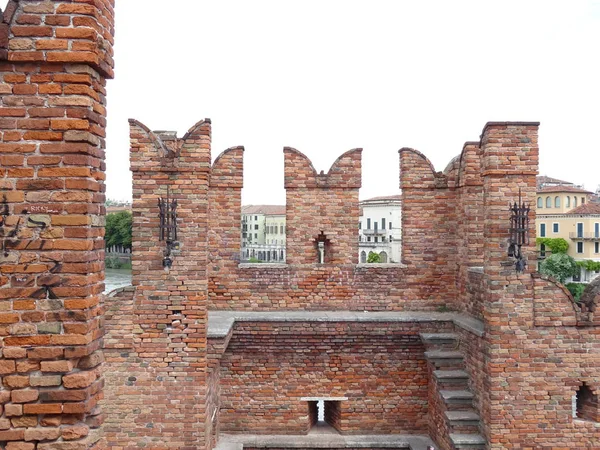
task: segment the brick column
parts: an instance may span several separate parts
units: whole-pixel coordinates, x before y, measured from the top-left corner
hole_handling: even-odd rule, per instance
[[[495,441],[507,432],[507,418],[520,416],[529,401],[522,395],[507,402],[507,380],[513,382],[510,393],[529,385],[526,379],[511,378],[521,373],[515,363],[507,362],[513,357],[509,354],[514,350],[518,355],[527,345],[527,332],[533,327],[533,280],[530,273],[536,270],[535,235],[535,211],[536,179],[538,164],[538,123],[504,122],[491,122],[485,126],[481,139],[484,206],[484,283],[485,287],[483,313],[487,334],[486,358],[488,362],[484,390],[481,394],[483,400],[484,432],[489,441]],[[509,204],[518,200],[520,190],[523,201],[531,206],[529,235],[532,243],[522,249],[530,263],[523,274],[516,273],[514,259],[507,255],[509,237],[510,217]]]
[[[9,449],[85,449],[97,446],[99,437],[95,429],[102,423],[97,403],[102,394],[101,361],[102,314],[100,304],[104,275],[104,161],[106,110],[105,92],[106,80],[112,77],[113,0],[99,0],[91,2],[13,0],[8,3],[0,27],[0,273],[0,337],[2,344],[0,403],[0,440]]]
[[[243,147],[234,147],[223,152],[215,161],[211,169],[209,195],[209,242],[210,262],[209,273],[224,276],[228,274],[236,278],[237,267],[239,263],[241,244],[241,191],[243,187]]]
[[[435,171],[432,164],[421,152],[408,148],[404,148],[399,151],[400,161],[400,186],[402,190],[402,262],[408,265],[408,269],[414,277],[414,284],[421,286],[427,285],[430,296],[442,291],[447,303],[454,302],[456,281],[456,227],[456,197],[455,190],[449,188],[449,180],[445,174]]]
[[[456,260],[458,266],[457,289],[461,305],[461,309],[479,318],[482,316],[482,304],[473,291],[473,282],[480,278],[482,274],[470,272],[470,267],[483,267],[483,234],[484,230],[483,209],[483,181],[481,175],[481,150],[479,142],[468,142],[464,145],[459,161],[457,185],[457,256]]]
[[[134,296],[134,351],[136,356],[126,368],[135,381],[127,390],[134,403],[142,407],[129,411],[120,431],[128,434],[131,439],[143,438],[145,442],[159,443],[166,448],[206,448],[206,384],[207,270],[208,194],[210,163],[210,120],[197,123],[183,138],[178,139],[174,133],[154,132],[133,119],[130,123],[131,135],[131,163],[134,195],[133,212],[133,283],[136,289]],[[159,240],[159,216],[158,199],[167,197],[167,187],[171,199],[177,199],[177,222],[178,240],[182,246],[179,253],[172,256],[173,266],[167,271],[163,267],[165,243]],[[148,422],[160,422],[158,427],[147,427]],[[164,436],[175,436],[166,442]]]
[[[361,183],[361,149],[350,150],[339,157],[334,163],[327,174],[317,173],[309,159],[297,150],[290,148],[284,148],[284,164],[286,199],[286,222],[287,264],[317,264],[318,258],[315,240],[322,231],[329,241],[325,257],[325,264],[355,264],[358,253],[358,222],[359,218],[358,193]]]

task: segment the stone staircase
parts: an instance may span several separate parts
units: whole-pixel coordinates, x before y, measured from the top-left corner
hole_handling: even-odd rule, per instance
[[[427,349],[425,356],[433,368],[432,372],[441,404],[442,404],[445,423],[454,450],[486,450],[486,441],[480,433],[481,419],[473,404],[474,396],[470,389],[469,375],[465,370],[464,358],[462,352],[458,351],[458,335],[451,333],[421,333],[421,338]]]

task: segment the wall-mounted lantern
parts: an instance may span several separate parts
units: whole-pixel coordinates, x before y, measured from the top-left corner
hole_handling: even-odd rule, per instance
[[[178,252],[180,248],[180,244],[177,240],[177,200],[175,199],[171,200],[169,188],[167,188],[167,195],[166,199],[161,197],[158,200],[160,223],[160,232],[159,237],[160,241],[166,242],[162,264],[165,271],[168,272],[173,263],[173,258],[174,253]]]
[[[530,244],[529,235],[529,217],[530,207],[523,202],[521,198],[521,192],[519,189],[519,200],[511,205],[509,203],[509,209],[511,213],[510,222],[510,230],[508,256],[515,258],[515,267],[517,272],[522,273],[527,265],[527,261],[522,252],[522,246]]]

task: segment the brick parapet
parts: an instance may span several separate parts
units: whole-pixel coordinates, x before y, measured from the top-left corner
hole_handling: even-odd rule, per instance
[[[1,418],[0,442],[14,446],[25,445],[46,449],[68,446],[76,448],[94,448],[102,443],[96,429],[102,423],[102,415],[97,405],[102,395],[103,380],[101,375],[103,322],[100,295],[103,289],[105,171],[106,80],[112,76],[113,2],[100,0],[87,4],[64,1],[21,1],[8,2],[0,24],[0,223],[2,250],[0,258],[0,283],[2,359]],[[19,397],[24,388],[28,397]]]
[[[209,277],[218,276],[219,273],[235,273],[240,260],[241,238],[241,192],[243,185],[243,161],[244,147],[234,147],[223,152],[214,162],[210,174],[209,191],[208,195],[209,201],[209,220],[208,243],[209,260],[208,271]]]
[[[402,261],[410,269],[420,269],[424,277],[444,279],[448,286],[447,292],[450,298],[456,301],[456,239],[457,222],[456,188],[449,188],[447,175],[435,171],[430,161],[418,151],[412,149],[404,148],[399,151],[400,159],[400,184],[402,191]]]
[[[361,185],[361,149],[350,150],[339,157],[334,163],[327,174],[317,174],[308,158],[296,150],[285,147],[284,152],[284,163],[286,198],[286,241],[287,245],[286,260],[289,265],[317,263],[319,257],[317,242],[321,234],[326,239],[324,256],[326,264],[349,264],[355,261],[358,253],[358,221],[359,217],[358,192]]]
[[[135,318],[133,328],[133,352],[126,364],[127,370],[134,378],[144,380],[131,386],[129,390],[141,398],[141,402],[153,406],[150,410],[142,409],[128,417],[130,422],[125,427],[131,435],[148,442],[159,442],[165,429],[148,428],[142,425],[150,417],[175,417],[177,422],[169,426],[169,432],[179,435],[179,439],[167,444],[170,449],[185,446],[205,447],[210,433],[206,428],[207,406],[207,344],[206,340],[207,302],[207,255],[211,126],[209,120],[198,122],[181,138],[170,132],[153,132],[137,121],[131,119],[131,163],[133,175],[133,245],[135,249],[132,260],[133,272]],[[166,242],[160,241],[159,198],[166,200],[167,195],[170,201],[177,200],[177,240],[180,248],[171,254],[172,267],[163,268],[163,259],[166,255]],[[144,386],[153,379],[160,380],[160,385],[155,392],[144,392]],[[109,443],[119,439],[118,433],[108,433]],[[167,397],[176,399],[178,407],[173,407]],[[156,396],[162,401],[152,401]]]

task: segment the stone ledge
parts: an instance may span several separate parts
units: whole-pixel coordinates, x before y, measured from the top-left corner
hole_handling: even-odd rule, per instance
[[[390,448],[416,450],[426,450],[428,446],[435,446],[434,442],[427,436],[421,435],[345,435],[312,433],[307,435],[247,435],[243,434],[235,435],[222,434],[214,450],[241,450],[245,447],[262,448],[332,449],[351,448]]]
[[[452,322],[457,326],[480,337],[484,335],[484,327],[482,322],[475,318],[466,315],[455,313],[421,312],[381,312],[331,311],[266,311],[262,312],[252,311],[208,311],[208,329],[207,334],[208,338],[224,338],[229,334],[235,322],[366,322],[395,322],[410,323],[415,322],[419,323],[430,322]]]

